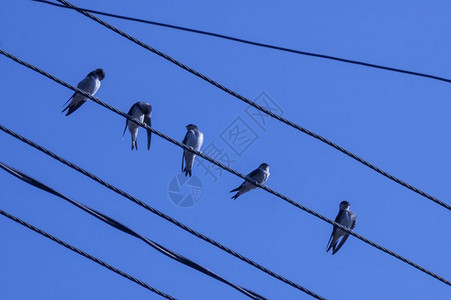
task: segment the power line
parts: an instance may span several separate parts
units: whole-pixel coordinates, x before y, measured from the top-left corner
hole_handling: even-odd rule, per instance
[[[240,100],[248,104],[270,116],[296,129],[313,137],[343,153],[368,167],[382,175],[432,201],[440,205],[449,210],[451,210],[451,206],[435,197],[417,188],[390,174],[346,149],[323,137],[281,116],[276,114],[269,110],[259,105],[253,101],[239,94],[217,82],[203,74],[187,66],[166,54],[144,43],[121,30],[98,18],[89,13],[84,11],[68,2],[64,0],[56,0],[70,7],[84,15],[142,47],[162,57],[176,65],[193,74],[220,89]]]
[[[265,48],[287,52],[302,55],[347,63],[373,68],[421,77],[451,83],[451,79],[449,79],[433,75],[391,67],[370,63],[328,55],[292,49],[284,47],[262,43],[239,38],[207,31],[194,29],[180,26],[147,20],[131,17],[83,8],[79,8],[79,9],[89,13],[136,22],[174,29],[198,34],[210,36],[242,43]],[[47,4],[62,8],[75,9],[75,8],[45,0],[31,0],[33,1]]]
[[[250,259],[212,239],[200,233],[154,208],[134,197],[124,191],[105,181],[93,174],[59,156],[47,149],[9,129],[0,124],[0,130],[1,130],[9,134],[15,138],[31,146],[56,160],[73,169],[102,185],[124,197],[147,210],[164,219],[195,236],[211,244],[256,268],[277,279],[317,299],[326,299],[319,295],[280,275]]]
[[[228,285],[233,288],[252,299],[257,300],[265,300],[267,299],[254,292],[235,284],[225,279],[206,268],[183,256],[141,235],[119,222],[110,217],[76,201],[68,197],[18,170],[11,167],[1,162],[0,163],[0,168],[23,181],[33,186],[56,196],[68,202],[109,225],[123,232],[141,240],[145,243],[161,253],[172,259]]]
[[[446,284],[451,286],[451,282],[404,257],[360,235],[338,223],[300,204],[288,197],[261,184],[254,180],[215,160],[210,157],[183,144],[145,124],[123,112],[117,109],[95,97],[83,91],[40,69],[28,63],[23,61],[8,53],[0,49],[0,53],[15,61],[68,88],[75,92],[79,93],[100,105],[133,122],[138,125],[172,143],[199,156],[225,170],[257,186],[296,207],[330,224],[335,226],[374,247],[406,263]],[[3,126],[0,125],[2,130],[6,131]]]
[[[67,248],[80,255],[85,257],[110,270],[122,276],[163,297],[167,299],[175,300],[176,298],[164,293],[142,281],[126,273],[91,255],[67,243],[48,233],[43,230],[36,227],[0,209],[0,214],[28,228],[35,232],[40,234],[49,239]]]

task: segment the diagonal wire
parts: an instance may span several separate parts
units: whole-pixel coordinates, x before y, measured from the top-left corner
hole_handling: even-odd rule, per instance
[[[295,129],[307,134],[336,149],[368,167],[386,177],[424,197],[440,205],[449,210],[451,210],[451,205],[448,204],[425,192],[390,174],[346,149],[323,137],[281,116],[276,114],[262,106],[215,81],[203,74],[187,66],[166,54],[148,45],[117,28],[85,11],[64,0],[56,0],[68,6],[115,32],[144,48],[162,57],[176,65],[193,74],[220,89],[240,100],[248,104],[270,116],[294,128]]]
[[[101,15],[114,18],[147,24],[179,30],[198,34],[205,35],[251,45],[286,52],[307,56],[342,62],[357,65],[373,68],[416,76],[441,81],[451,83],[451,79],[446,78],[424,73],[407,70],[386,66],[370,63],[349,59],[328,55],[292,49],[280,46],[262,43],[239,38],[207,31],[194,29],[175,25],[131,17],[110,13],[94,10],[83,8],[78,9],[97,15]],[[58,7],[70,9],[75,9],[75,8],[45,0],[31,0],[33,1],[47,4]]]
[[[126,273],[91,255],[67,243],[48,233],[43,230],[36,227],[0,209],[0,214],[28,228],[35,232],[40,234],[45,237],[63,246],[84,257],[89,259],[106,268],[126,278],[159,295],[167,299],[175,300],[175,298],[154,288],[146,283]]]
[[[149,211],[163,218],[188,232],[205,241],[236,257],[275,278],[299,290],[304,292],[317,299],[324,299],[319,295],[296,283],[278,274],[250,259],[212,239],[196,231],[158,210],[154,208],[116,187],[112,185],[93,174],[70,162],[37,144],[8,129],[0,124],[0,129],[18,139],[24,142],[46,154],[68,166],[128,199]],[[77,91],[86,96],[95,102],[121,115],[142,126],[144,124],[137,122],[128,115],[110,106],[93,97],[85,92],[74,87],[46,72],[23,61],[0,49],[0,53],[37,72],[72,90]],[[189,151],[193,152],[192,150],[181,143],[167,136],[160,133],[149,127],[149,130],[162,137]],[[212,162],[215,162],[211,158],[207,158],[202,154],[201,156]],[[236,172],[237,175],[245,179],[244,175]]]
[[[74,164],[55,154],[49,150],[16,133],[0,124],[0,130],[5,132],[40,151],[77,171],[113,191],[137,204],[147,210],[166,220],[199,238],[213,245],[226,252],[271,276],[317,299],[326,299],[321,296],[278,274],[250,259],[212,239],[200,233],[154,208],[116,187],[112,185],[93,174]]]
[[[75,92],[79,93],[92,100],[96,103],[118,114],[151,132],[172,143],[186,150],[199,156],[225,170],[257,186],[296,207],[330,224],[335,226],[374,247],[406,263],[444,283],[451,286],[451,282],[406,258],[370,240],[360,235],[338,223],[300,204],[288,197],[261,184],[256,181],[217,161],[201,152],[189,147],[158,131],[137,119],[132,117],[104,102],[84,91],[79,89],[44,71],[35,66],[21,60],[1,49],[0,48],[0,53],[15,61],[68,88]],[[0,129],[6,132],[5,127],[0,125]]]
[[[183,256],[170,250],[146,237],[143,236],[119,222],[110,217],[76,201],[60,193],[46,185],[27,175],[20,171],[9,166],[4,163],[0,162],[0,168],[23,181],[33,186],[56,196],[70,203],[109,225],[121,231],[141,240],[145,243],[166,256],[213,278],[226,284],[242,293],[252,299],[257,300],[267,300],[258,294],[240,286],[232,283],[206,268]]]

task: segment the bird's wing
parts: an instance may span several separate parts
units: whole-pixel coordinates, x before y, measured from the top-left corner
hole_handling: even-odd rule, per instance
[[[136,104],[132,105],[127,114],[130,116],[132,116],[133,112],[135,109]],[[124,137],[127,127],[128,123],[129,120],[127,118],[125,121],[125,126],[122,138]]]
[[[340,209],[340,210],[336,217],[334,221],[337,223],[341,224],[342,220],[343,219],[345,215],[345,211],[344,211]],[[337,228],[339,227],[333,226]]]
[[[127,114],[133,117],[133,116],[135,112],[138,107],[138,103],[136,103],[132,105],[129,110]]]
[[[247,175],[247,177],[255,180],[255,177],[261,172],[263,172],[258,168],[257,168]]]
[[[333,230],[330,237],[329,241],[326,247],[326,252],[328,252],[333,245],[334,244],[335,244],[338,237],[336,237],[338,227],[334,225]],[[335,219],[336,224],[337,223],[340,223],[344,215],[343,209],[342,211],[341,208]]]
[[[151,131],[147,129],[147,142],[148,150],[150,149],[151,141]],[[144,123],[150,127],[151,127],[151,116],[149,115],[145,115],[144,118]]]
[[[345,233],[340,242],[335,248],[332,254],[335,254],[344,244],[348,238],[349,237],[349,233]],[[355,226],[356,224],[356,215],[351,212],[351,216],[350,217],[352,222],[350,227],[348,228],[352,230]]]
[[[183,140],[182,142],[185,146],[187,144],[189,137],[189,133],[192,131],[187,131]],[[185,151],[183,148],[182,157],[182,167],[181,169],[183,173],[184,170],[184,161]]]
[[[91,77],[85,77],[83,80],[78,83],[77,88],[82,90],[88,93],[92,94],[96,92],[99,87],[96,84],[96,80]]]
[[[193,144],[193,140],[197,139],[193,131],[192,130],[188,130],[186,134],[182,143],[188,146],[194,146]]]

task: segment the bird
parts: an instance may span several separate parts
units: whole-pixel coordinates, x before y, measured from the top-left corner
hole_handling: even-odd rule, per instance
[[[270,175],[269,169],[269,165],[266,163],[262,163],[259,167],[247,175],[246,177],[252,179],[261,184],[264,184],[268,179]],[[257,186],[252,183],[248,181],[244,181],[240,186],[230,191],[230,192],[234,192],[237,191],[237,193],[230,199],[235,199],[239,197],[241,195],[253,189],[257,188]]]
[[[105,79],[105,74],[104,69],[98,68],[87,75],[83,80],[78,83],[77,88],[86,92],[94,96],[98,90],[101,84],[101,80]],[[87,98],[81,94],[75,92],[66,102],[63,106],[67,104],[71,99],[72,101],[61,111],[64,112],[67,110],[66,116],[68,116],[78,109],[82,105],[86,102]]]
[[[357,218],[356,214],[349,210],[351,204],[347,201],[342,201],[339,206],[339,212],[335,218],[335,222],[338,223],[351,230],[355,228]],[[327,253],[332,247],[332,255],[336,253],[343,245],[347,239],[350,234],[340,229],[336,226],[334,226],[333,230],[326,248]],[[342,238],[338,245],[336,244],[341,236]]]
[[[187,131],[182,143],[188,147],[193,149],[199,152],[203,143],[204,137],[203,133],[199,131],[198,127],[193,124],[188,124],[186,127]],[[194,160],[197,155],[187,150],[184,150],[182,157],[182,172],[184,172],[186,176],[192,176],[192,169]],[[184,165],[185,162],[185,167]]]
[[[149,103],[143,102],[137,102],[132,105],[128,112],[128,115],[139,120],[141,122],[143,122],[151,128],[151,121],[152,107]],[[135,149],[138,150],[137,141],[137,136],[139,127],[140,126],[128,119],[127,118],[122,138],[124,137],[128,125],[129,130],[131,134],[132,143],[131,150]],[[151,131],[147,129],[147,149],[150,150],[151,140]]]

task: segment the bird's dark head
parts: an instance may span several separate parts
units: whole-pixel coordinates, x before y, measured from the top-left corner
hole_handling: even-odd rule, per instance
[[[142,112],[146,115],[150,115],[152,111],[152,107],[149,103],[145,102],[140,102],[142,110]]]
[[[341,210],[345,210],[349,209],[350,205],[351,204],[347,201],[342,201],[340,204],[340,208]]]
[[[90,73],[93,73],[99,80],[103,80],[105,77],[105,73],[103,69],[99,68]]]
[[[269,169],[269,164],[265,163],[262,163],[259,167],[259,168],[264,169]]]
[[[192,124],[188,124],[186,127],[187,130],[198,130],[198,127],[196,125]]]

